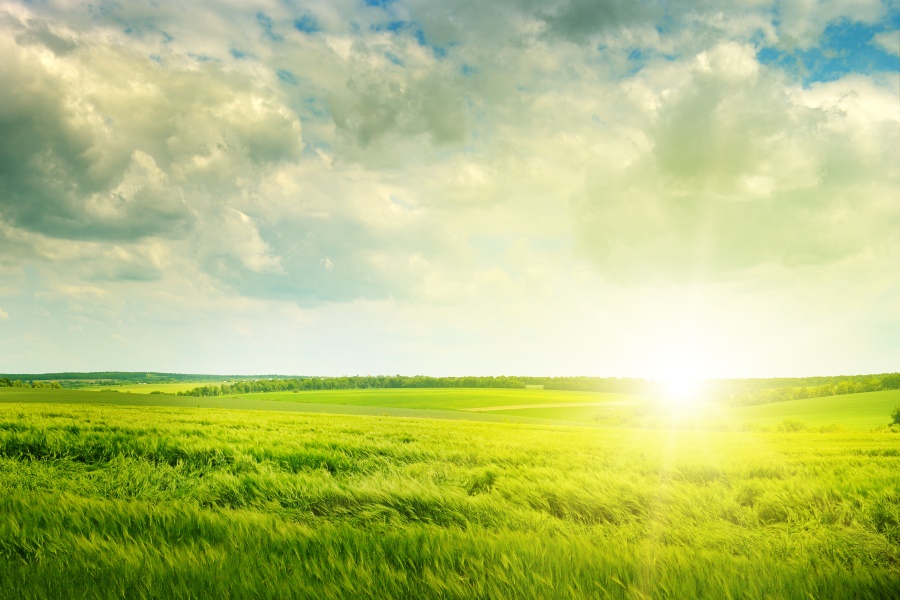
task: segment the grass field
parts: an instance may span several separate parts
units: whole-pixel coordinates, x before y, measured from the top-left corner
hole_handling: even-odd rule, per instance
[[[812,426],[822,425],[839,424],[849,429],[868,429],[889,423],[892,409],[900,405],[900,390],[823,397],[743,407],[733,409],[734,418],[745,421],[772,425],[787,419],[794,419]]]
[[[555,419],[567,421],[607,425],[633,424],[637,422],[634,415],[638,406],[625,404],[611,403],[607,406],[557,407],[523,408],[502,412],[509,417],[522,417],[542,419]]]
[[[198,398],[181,396],[119,393],[110,391],[57,390],[21,388],[0,388],[0,404],[15,403],[95,405],[152,407],[177,407],[250,410],[258,410],[274,412],[293,412],[383,416],[499,422],[584,426],[589,424],[572,421],[564,421],[556,419],[538,419],[498,413],[444,409],[410,408],[391,406],[373,406],[361,404],[296,402],[291,400],[305,397],[301,394],[269,394]],[[335,399],[340,396],[325,396],[318,399]],[[430,403],[435,407],[441,403]]]
[[[182,408],[14,403],[0,405],[0,598],[139,598],[143,597],[312,598],[894,598],[900,590],[900,446],[896,433],[732,433],[674,430],[665,432],[620,428],[571,428],[457,421]]]
[[[0,388],[0,402],[55,402],[144,406],[196,407],[416,417],[539,424],[665,428],[674,425],[704,429],[767,428],[775,427],[787,420],[799,422],[808,427],[837,426],[852,430],[869,430],[885,425],[890,421],[891,410],[900,404],[900,390],[834,396],[742,407],[708,404],[692,408],[674,419],[665,404],[646,397],[618,394],[525,389],[382,389],[263,393],[201,398],[84,390],[58,390],[18,388]]]
[[[433,389],[423,388],[405,389],[372,389],[261,393],[241,395],[242,398],[265,400],[278,400],[295,402],[422,409],[459,410],[508,405],[586,403],[633,402],[640,397],[622,394],[534,389],[446,388]]]
[[[352,406],[383,407],[428,410],[457,410],[498,408],[480,413],[501,416],[507,419],[534,419],[546,422],[663,427],[668,426],[671,421],[666,405],[647,397],[619,394],[525,389],[378,389],[305,392],[280,392],[242,395],[238,398]],[[682,424],[714,428],[745,425],[760,426],[776,426],[786,420],[796,420],[810,427],[835,425],[854,430],[868,430],[890,423],[891,410],[900,404],[900,390],[824,397],[743,407],[732,407],[709,403],[688,410],[690,419],[681,418]],[[522,406],[513,410],[503,408],[509,405]]]
[[[680,425],[705,429],[752,427],[775,427],[786,421],[796,421],[808,427],[837,426],[852,430],[868,430],[889,424],[892,409],[900,404],[900,390],[833,396],[741,407],[732,407],[710,403],[685,409],[685,415],[674,415]],[[642,399],[634,404],[617,403],[613,401],[598,406],[521,408],[501,411],[505,416],[611,425],[639,426],[657,428],[670,426],[673,417],[665,406]]]
[[[78,389],[88,391],[100,391],[110,389],[122,392],[149,394],[156,392],[161,392],[167,394],[174,394],[189,391],[201,385],[206,385],[207,383],[190,382],[188,383],[158,383],[113,385],[93,386]]]

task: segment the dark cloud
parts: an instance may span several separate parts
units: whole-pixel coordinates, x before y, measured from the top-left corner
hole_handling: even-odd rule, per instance
[[[660,23],[664,14],[663,7],[655,2],[646,2],[631,0],[567,0],[553,9],[538,12],[539,16],[546,23],[548,35],[581,43],[587,41],[595,34],[638,24],[653,24]]]
[[[212,66],[192,70],[162,69],[154,62],[128,50],[87,43],[51,64],[39,59],[47,28],[43,21],[30,20],[16,37],[30,39],[26,48],[6,39],[0,77],[7,92],[0,99],[0,215],[13,225],[54,237],[78,239],[134,240],[149,236],[180,237],[190,229],[198,207],[191,206],[197,195],[217,191],[244,177],[254,178],[257,167],[297,158],[303,147],[297,117],[274,100],[270,92]]]
[[[64,55],[76,49],[78,44],[70,37],[66,35],[60,35],[53,31],[45,20],[39,19],[31,19],[28,23],[28,28],[15,39],[21,44],[32,44],[41,46],[50,50],[55,54],[60,55]]]
[[[364,148],[384,142],[390,144],[406,138],[425,136],[435,145],[458,144],[465,141],[468,130],[469,122],[464,96],[456,86],[458,82],[438,71],[418,78],[407,73],[399,73],[393,76],[367,70],[356,73],[347,81],[346,90],[333,94],[328,106],[338,128],[351,142]]]

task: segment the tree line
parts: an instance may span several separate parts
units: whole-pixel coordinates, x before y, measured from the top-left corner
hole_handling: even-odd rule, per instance
[[[422,376],[371,376],[272,378],[201,385],[191,390],[177,393],[182,396],[204,397],[267,392],[403,388],[493,388],[520,389],[530,386],[540,386],[549,390],[584,391],[632,394],[655,394],[658,384],[648,380],[633,378],[494,376],[437,377]],[[718,389],[712,390],[711,399],[740,406],[837,395],[895,389],[900,389],[900,372],[877,375],[799,378],[791,381],[813,384],[777,387],[771,385],[781,383],[786,379],[719,381]],[[727,390],[734,384],[738,387],[739,391]],[[746,389],[752,385],[757,389]]]
[[[37,388],[60,389],[61,387],[59,383],[55,381],[30,381],[24,382],[20,380],[14,380],[4,377],[0,377],[0,387],[27,388]]]
[[[317,377],[257,380],[199,386],[191,390],[177,393],[184,396],[218,396],[265,392],[400,388],[485,388],[522,389],[528,386],[541,386],[545,389],[560,390],[612,392],[623,393],[639,393],[646,389],[648,381],[637,379],[579,377],[563,377],[467,376],[463,377],[395,376],[371,376]]]
[[[758,390],[730,395],[727,403],[736,406],[743,406],[812,398],[887,390],[900,389],[900,373],[890,373],[886,374],[849,377],[814,386],[783,387]]]
[[[234,381],[247,379],[280,378],[285,376],[268,374],[246,375],[229,375],[189,374],[150,372],[121,372],[106,371],[102,372],[70,372],[48,373],[0,373],[0,377],[13,381],[17,380],[25,382],[48,381],[58,382],[62,388],[74,388],[100,386],[109,386],[146,383],[150,384],[173,383],[194,383],[217,382],[224,380]]]

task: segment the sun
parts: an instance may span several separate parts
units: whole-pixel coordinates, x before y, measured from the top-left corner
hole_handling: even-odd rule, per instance
[[[671,404],[678,407],[684,407],[694,405],[699,401],[701,390],[701,379],[687,373],[677,373],[665,376],[660,379],[660,382],[664,398]]]
[[[704,389],[704,382],[698,370],[697,364],[688,352],[672,353],[658,370],[655,379],[657,386],[657,392],[660,398],[673,409],[682,410],[698,405],[702,400]]]
[[[649,344],[645,367],[650,379],[654,397],[662,407],[666,407],[673,412],[693,412],[706,406],[714,387],[710,377],[719,370],[725,353],[721,345],[711,343],[711,336],[704,328],[702,324],[687,318],[680,326],[667,331],[660,331],[654,343]]]

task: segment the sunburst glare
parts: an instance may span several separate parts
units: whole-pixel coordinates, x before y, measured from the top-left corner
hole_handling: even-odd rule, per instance
[[[691,406],[696,405],[700,398],[701,384],[701,380],[689,374],[673,374],[675,375],[665,377],[660,381],[664,397],[671,404],[681,407]]]

